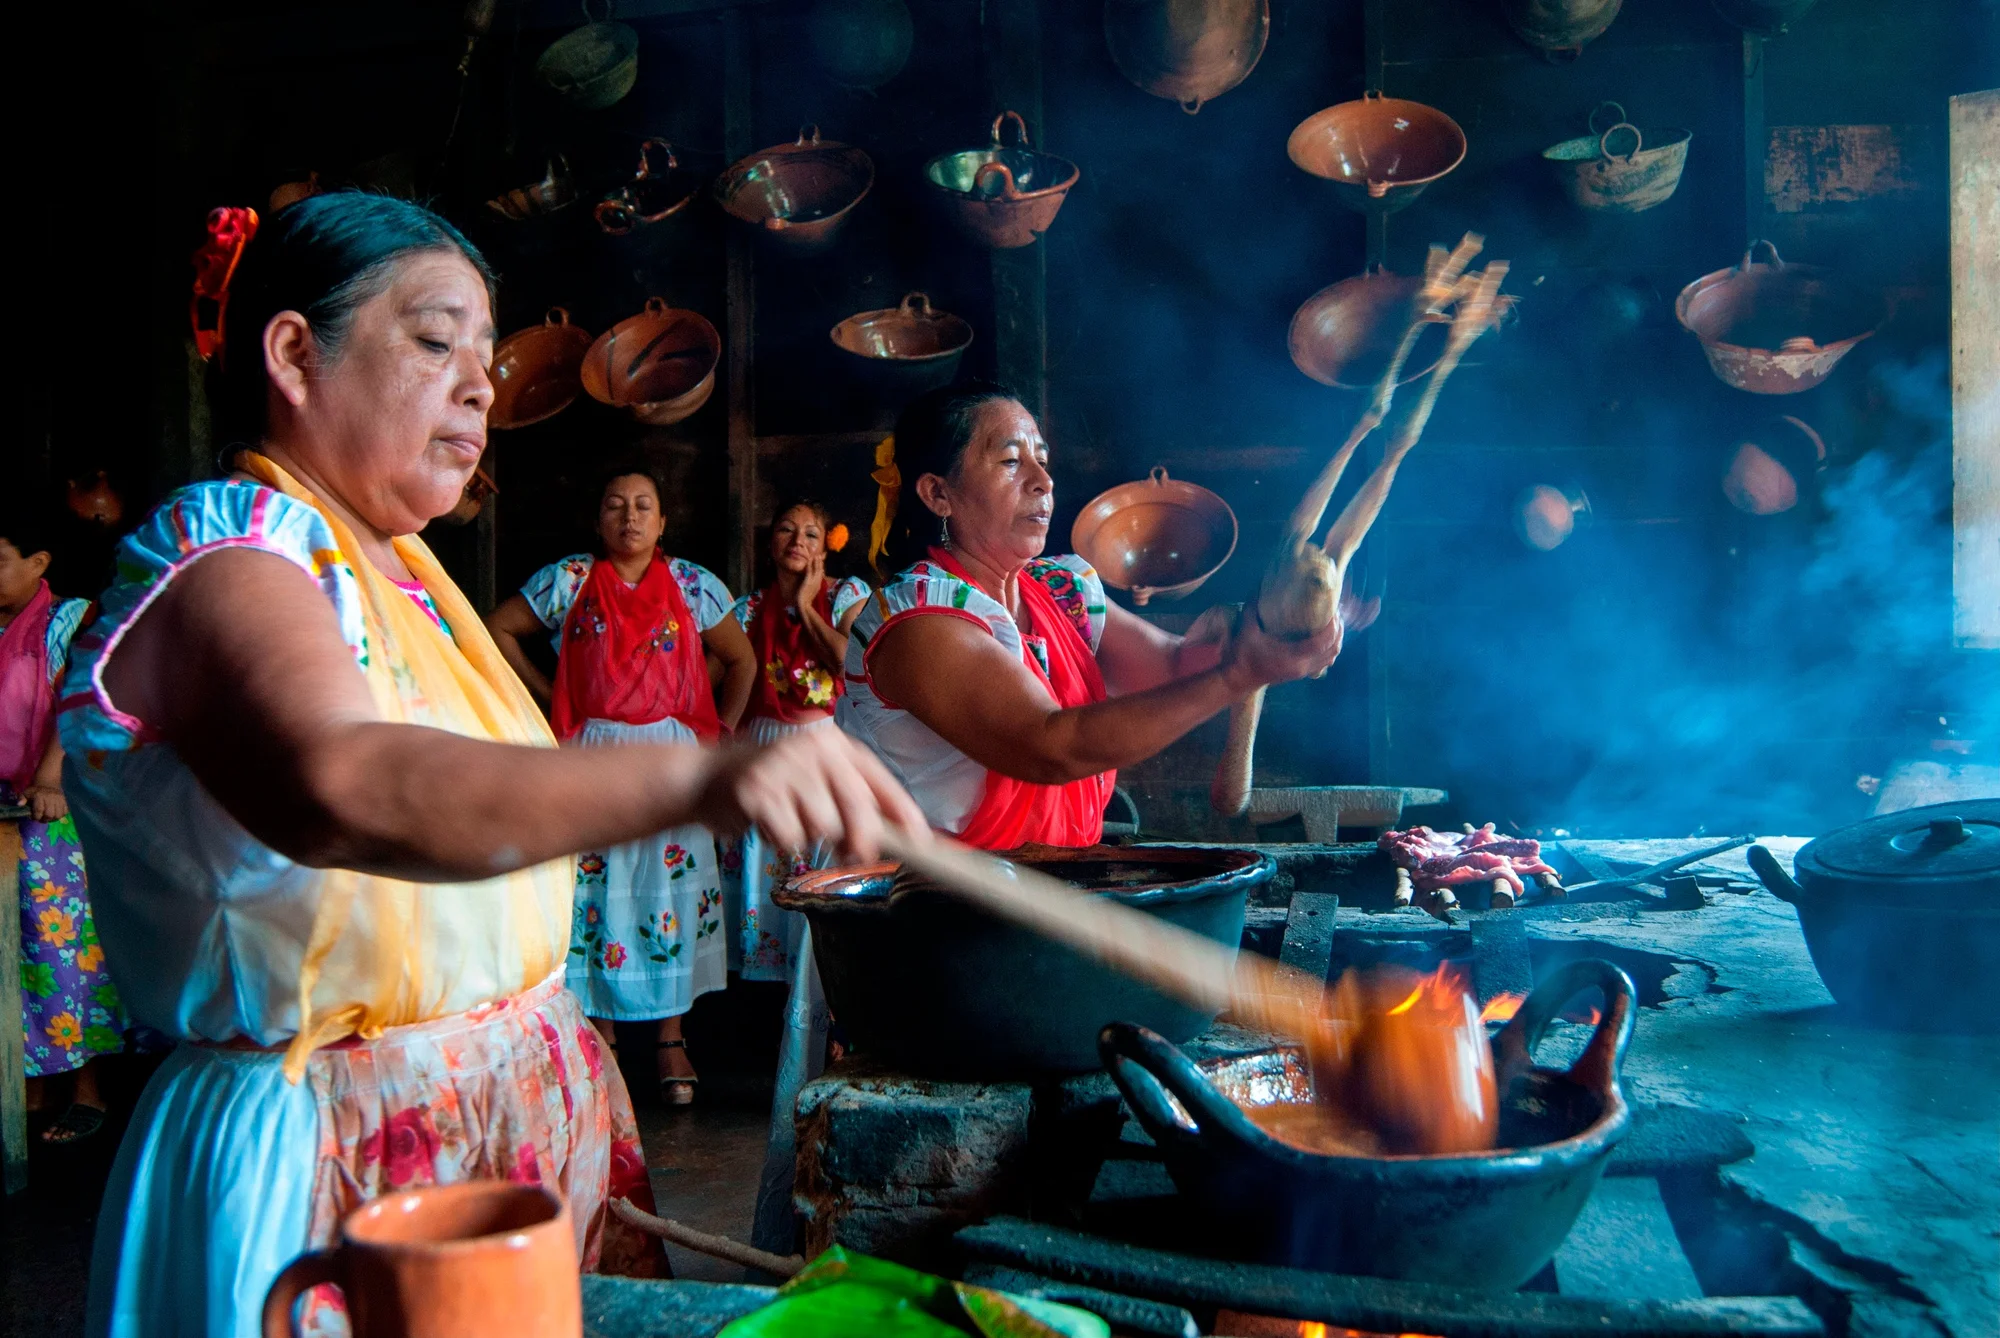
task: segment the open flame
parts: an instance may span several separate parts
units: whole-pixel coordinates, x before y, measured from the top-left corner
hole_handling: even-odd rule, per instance
[[[1526,996],[1518,993],[1502,992],[1489,999],[1480,1012],[1479,1019],[1482,1023],[1493,1022],[1505,1022],[1512,1019],[1525,1001]]]
[[[1313,1321],[1301,1321],[1222,1309],[1217,1312],[1215,1334],[1236,1338],[1437,1338],[1433,1335],[1406,1333],[1391,1334],[1377,1331],[1355,1329]]]

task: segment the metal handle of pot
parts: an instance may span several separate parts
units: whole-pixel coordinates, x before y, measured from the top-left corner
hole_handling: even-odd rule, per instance
[[[677,170],[679,165],[670,142],[662,139],[646,138],[640,142],[638,167],[634,177],[635,181],[645,180],[654,175],[650,158],[650,151],[655,148],[662,150],[666,157],[666,171],[671,172]]]
[[[1766,889],[1781,900],[1797,905],[1804,891],[1791,875],[1787,874],[1773,853],[1761,844],[1751,844],[1746,853],[1746,860]]]
[[[1568,1070],[1570,1077],[1586,1087],[1616,1089],[1618,1071],[1634,1030],[1637,988],[1624,970],[1602,959],[1584,959],[1571,962],[1537,985],[1493,1043],[1503,1091],[1513,1076],[1533,1066],[1532,1052],[1557,1014],[1576,994],[1594,986],[1602,991],[1605,1001],[1600,1019],[1583,1053]]]
[[[1623,162],[1628,165],[1634,161],[1643,147],[1643,136],[1637,127],[1627,122],[1622,121],[1606,129],[1599,137],[1599,146],[1600,156],[1607,159],[1618,158],[1608,148],[1609,137],[1620,130],[1628,130],[1633,134],[1634,144],[1629,154],[1624,156]]]
[[[1003,145],[1002,126],[1010,120],[1017,131],[1017,147],[1024,148],[1032,147],[1024,118],[1016,111],[1009,109],[996,116],[991,128],[991,142],[996,148]]]
[[[1201,1141],[1206,1127],[1221,1127],[1243,1137],[1261,1133],[1237,1105],[1222,1096],[1184,1053],[1150,1029],[1122,1022],[1109,1024],[1099,1034],[1098,1047],[1101,1058],[1137,1118],[1156,1143]]]
[[[1746,250],[1740,269],[1747,273],[1753,263],[1757,248],[1761,246],[1767,249],[1770,255],[1770,264],[1773,269],[1781,270],[1786,266],[1774,243],[1767,239],[1758,238],[1752,241]]]
[[[630,233],[635,229],[639,215],[636,207],[630,197],[629,188],[621,188],[618,192],[601,201],[593,210],[593,216],[601,230],[609,235],[622,236]]]
[[[1021,198],[1012,170],[1005,164],[994,160],[981,165],[973,178],[971,194],[979,198],[996,198],[1006,202]],[[997,197],[981,195],[982,184],[992,173],[997,173],[1003,181],[1002,191]]]
[[[1597,124],[1599,116],[1609,107],[1615,114],[1615,120],[1612,125],[1626,122],[1627,114],[1622,105],[1613,100],[1607,99],[1599,103],[1590,113],[1587,122],[1591,133],[1601,135]]]
[[[926,292],[914,291],[905,296],[899,305],[899,310],[909,316],[928,319],[934,315]]]

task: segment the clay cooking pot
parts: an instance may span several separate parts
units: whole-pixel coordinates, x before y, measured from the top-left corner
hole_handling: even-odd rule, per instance
[[[1106,42],[1115,65],[1131,82],[1149,94],[1175,101],[1185,113],[1197,113],[1203,104],[1239,85],[1255,67],[1265,48],[1270,26],[1269,0],[1106,0],[1103,21]]]
[[[866,360],[868,365],[908,384],[913,391],[949,383],[974,335],[971,324],[954,314],[933,309],[925,293],[912,292],[896,307],[860,312],[842,321],[829,332],[832,342],[845,352]]]
[[[1372,390],[1382,376],[1414,312],[1422,279],[1389,273],[1378,265],[1366,273],[1345,279],[1317,292],[1298,308],[1290,325],[1288,342],[1294,364],[1313,380],[1343,389]],[[1405,363],[1398,385],[1416,380],[1434,368],[1443,355],[1445,321],[1422,334]]]
[[[555,306],[548,311],[544,323],[514,332],[501,340],[495,350],[492,372],[494,396],[488,415],[488,426],[497,430],[515,429],[545,420],[569,406],[581,389],[580,370],[593,339],[587,332],[570,323],[567,310]]]
[[[715,327],[697,312],[669,307],[661,297],[651,297],[643,313],[620,322],[593,342],[582,361],[581,381],[584,388],[595,400],[627,409],[636,419],[659,427],[679,422],[696,412],[711,396],[722,345]]]
[[[1784,263],[1771,241],[1753,241],[1739,267],[1715,271],[1689,284],[1678,296],[1675,309],[1681,325],[1697,336],[1716,375],[1735,388],[1762,394],[1792,394],[1817,386],[1855,345],[1872,335],[1887,318],[1886,303],[1879,294],[1865,294],[1843,283],[1822,267]],[[1769,249],[1769,263],[1752,260],[1760,246]]]
[[[871,158],[858,147],[821,139],[818,126],[802,127],[794,143],[768,147],[735,163],[717,179],[713,192],[724,211],[789,249],[802,252],[818,251],[831,243],[850,212],[871,189],[875,173]]]
[[[1107,585],[1130,591],[1135,604],[1143,605],[1153,598],[1175,599],[1192,592],[1223,566],[1233,553],[1239,531],[1233,511],[1219,495],[1191,483],[1170,479],[1164,466],[1155,466],[1147,479],[1119,485],[1094,497],[1079,514],[1072,528],[1072,549],[1091,563]]]
[[[1461,128],[1447,114],[1419,102],[1391,98],[1372,90],[1359,99],[1323,109],[1299,124],[1289,136],[1287,150],[1292,162],[1303,170],[1334,183],[1341,203],[1363,212],[1393,212],[1409,205],[1426,185],[1452,171],[1464,158],[1468,144]]]
[[[1621,8],[1622,0],[1501,0],[1500,7],[1506,23],[1523,41],[1539,50],[1551,61],[1577,59],[1584,45],[1607,30]]]
[[[925,169],[926,179],[942,194],[954,223],[974,242],[997,250],[1028,246],[1047,231],[1081,173],[1077,165],[1061,157],[1031,149],[1025,120],[1011,109],[994,118],[988,147],[944,154],[930,160]],[[1018,133],[1015,145],[1004,147],[1001,127],[1010,120]]]
[[[298,1332],[293,1311],[299,1296],[310,1287],[331,1283],[341,1291],[354,1338],[416,1338],[420,1335],[504,1333],[520,1338],[576,1338],[582,1327],[576,1237],[566,1205],[546,1188],[502,1181],[479,1181],[392,1193],[361,1206],[343,1220],[337,1245],[301,1255],[281,1272],[266,1295],[262,1321],[264,1338],[288,1338]]]

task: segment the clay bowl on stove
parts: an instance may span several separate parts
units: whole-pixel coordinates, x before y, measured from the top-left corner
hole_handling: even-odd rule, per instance
[[[595,400],[626,409],[635,419],[656,426],[670,425],[689,417],[710,398],[721,353],[721,340],[714,326],[697,312],[669,307],[661,297],[649,298],[644,311],[615,325],[591,344],[581,366],[581,385]]]
[[[1623,970],[1599,959],[1569,962],[1537,987],[1492,1042],[1501,1100],[1497,1151],[1433,1156],[1329,1155],[1305,1150],[1267,1134],[1243,1108],[1313,1100],[1307,1067],[1297,1047],[1283,1047],[1196,1064],[1160,1035],[1123,1023],[1104,1030],[1102,1058],[1207,1235],[1207,1250],[1264,1264],[1494,1290],[1513,1290],[1540,1271],[1568,1233],[1631,1121],[1617,1073],[1633,1029],[1636,989]],[[1566,1072],[1534,1065],[1531,1051],[1571,997],[1594,987],[1604,994],[1603,1015],[1580,1058]]]
[[[813,871],[790,881],[774,895],[779,906],[806,914],[829,1006],[860,1054],[920,1076],[991,1080],[1082,1073],[1098,1068],[1097,1034],[1110,1022],[1135,1021],[1177,1042],[1189,1041],[1213,1022],[1214,1012],[1185,1006],[1072,949],[993,917],[916,879],[898,879],[898,865],[876,865]],[[1067,849],[1035,845],[1001,856],[1235,948],[1241,940],[1246,894],[1270,880],[1277,866],[1270,857],[1250,850],[1164,845]]]
[[[1287,150],[1292,162],[1304,171],[1334,183],[1341,203],[1357,211],[1387,213],[1406,207],[1430,183],[1451,172],[1463,159],[1467,150],[1466,136],[1456,122],[1442,111],[1414,101],[1393,98],[1371,91],[1359,99],[1323,109],[1299,124],[1289,136]]]
[[[1288,343],[1294,364],[1313,380],[1342,389],[1372,390],[1383,375],[1413,315],[1422,279],[1390,273],[1379,266],[1318,291],[1298,308],[1289,329]],[[1408,384],[1432,370],[1443,356],[1445,320],[1424,332],[1407,358],[1397,384]]]
[[[859,359],[884,390],[895,389],[910,396],[951,382],[964,353],[975,337],[971,325],[959,316],[933,309],[926,294],[912,291],[897,307],[860,312],[842,321],[829,332],[835,346]]]
[[[794,143],[767,147],[731,165],[714,184],[715,198],[726,213],[761,232],[784,249],[810,254],[830,246],[851,210],[869,193],[876,173],[870,156],[855,146],[821,139],[818,126],[802,127]]]
[[[1147,479],[1115,486],[1092,499],[1079,514],[1072,528],[1072,550],[1089,561],[1108,585],[1130,591],[1135,604],[1144,605],[1154,598],[1175,599],[1194,591],[1227,562],[1238,540],[1238,525],[1232,509],[1215,492],[1184,481],[1170,479],[1164,466],[1155,466]]]
[[[499,431],[523,427],[550,418],[572,403],[581,389],[581,368],[593,338],[585,331],[570,323],[566,309],[550,308],[543,323],[507,335],[495,348],[492,375],[494,395],[488,416],[488,426]]]

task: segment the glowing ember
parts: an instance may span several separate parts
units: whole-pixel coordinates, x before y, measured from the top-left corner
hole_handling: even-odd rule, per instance
[[[1479,1017],[1481,1022],[1504,1022],[1513,1018],[1525,1000],[1525,995],[1515,993],[1503,992],[1490,999],[1481,1010]]]
[[[1315,1321],[1301,1321],[1222,1309],[1217,1312],[1215,1331],[1218,1336],[1226,1335],[1230,1338],[1436,1338],[1432,1335],[1404,1333],[1394,1334],[1348,1328]]]

